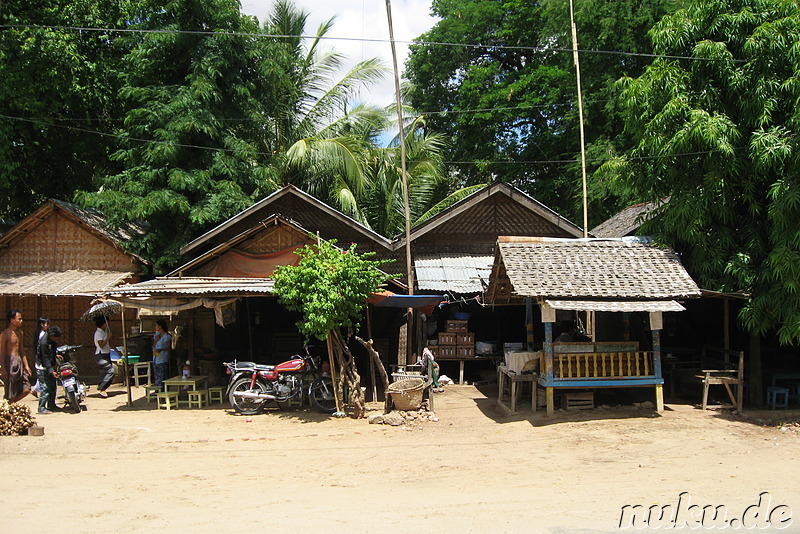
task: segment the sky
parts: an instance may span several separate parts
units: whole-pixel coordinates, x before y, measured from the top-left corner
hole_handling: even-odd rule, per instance
[[[313,35],[321,22],[336,17],[333,27],[328,36],[339,38],[347,38],[347,40],[328,40],[323,43],[348,57],[343,73],[361,60],[377,57],[382,59],[388,69],[392,69],[392,60],[386,4],[385,0],[294,0],[296,6],[310,13],[306,29],[306,35]],[[396,43],[398,69],[402,72],[408,49],[407,43],[431,28],[435,21],[430,15],[430,0],[392,0],[391,5],[394,36]],[[383,107],[395,103],[394,82],[392,75],[388,75],[381,84],[361,93],[361,99],[365,102]],[[262,23],[271,11],[273,0],[241,0],[242,12],[249,15],[255,15]],[[359,39],[379,39],[387,42],[363,42]]]

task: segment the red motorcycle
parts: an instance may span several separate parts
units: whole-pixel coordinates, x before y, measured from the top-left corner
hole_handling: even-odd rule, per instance
[[[264,365],[246,361],[237,361],[225,363],[231,376],[226,394],[235,411],[244,415],[254,415],[262,411],[267,404],[271,401],[281,404],[294,399],[303,401],[307,395],[317,410],[323,413],[335,413],[336,407],[332,380],[321,368],[316,358],[309,355],[301,356],[297,355],[291,359],[277,365]]]

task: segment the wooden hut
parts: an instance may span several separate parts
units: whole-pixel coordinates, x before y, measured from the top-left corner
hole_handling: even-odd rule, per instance
[[[663,410],[663,379],[661,367],[660,331],[662,327],[662,313],[684,310],[675,299],[700,297],[700,291],[673,251],[650,246],[634,240],[576,239],[565,240],[541,238],[499,237],[487,298],[492,304],[522,303],[525,299],[539,306],[544,329],[538,384],[546,390],[548,414],[554,412],[554,390],[633,387],[654,387],[656,409]],[[618,316],[616,322],[610,317],[598,317],[598,325],[606,324],[610,327],[592,329],[592,337],[589,342],[556,341],[552,334],[558,310],[579,311]],[[635,313],[647,314],[651,336],[645,348],[630,335],[630,330],[624,327]]]
[[[142,232],[142,228],[133,226],[123,230],[115,230],[108,227],[101,213],[91,210],[84,210],[73,204],[50,199],[0,237],[0,299],[5,310],[20,309],[26,321],[23,327],[26,336],[25,353],[31,357],[37,317],[44,316],[63,329],[63,341],[83,345],[78,352],[78,365],[91,377],[91,370],[95,369],[93,340],[94,324],[77,321],[88,308],[93,298],[122,283],[138,281],[148,265],[147,260],[123,250],[121,243],[129,239],[131,232]],[[121,332],[121,317],[110,317],[112,331]]]

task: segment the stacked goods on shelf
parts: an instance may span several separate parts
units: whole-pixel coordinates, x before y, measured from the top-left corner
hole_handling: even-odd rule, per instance
[[[435,356],[441,358],[471,358],[475,356],[475,334],[467,331],[468,328],[466,320],[448,320],[446,326],[446,331],[438,333],[438,344],[435,352]]]

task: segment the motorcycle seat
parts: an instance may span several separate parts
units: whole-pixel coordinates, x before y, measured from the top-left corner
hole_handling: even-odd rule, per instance
[[[246,370],[251,369],[258,371],[269,371],[274,370],[275,365],[269,365],[259,364],[252,362],[237,362],[236,369]]]

